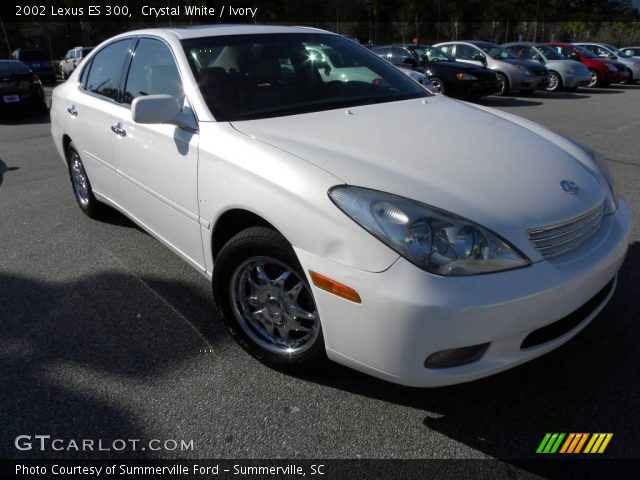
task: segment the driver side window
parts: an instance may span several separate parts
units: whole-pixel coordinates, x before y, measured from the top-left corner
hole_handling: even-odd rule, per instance
[[[184,97],[182,82],[172,54],[168,47],[160,41],[143,37],[137,45],[131,66],[128,73],[122,102],[129,105],[136,97],[144,95],[164,94],[173,96],[182,104]]]
[[[456,51],[455,58],[458,59],[469,60],[473,60],[473,57],[481,53],[471,46],[459,44],[456,47]]]

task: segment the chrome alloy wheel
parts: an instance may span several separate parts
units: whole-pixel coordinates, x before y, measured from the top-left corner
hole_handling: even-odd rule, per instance
[[[77,200],[82,207],[88,207],[90,200],[89,182],[83,165],[77,152],[72,151],[70,157],[70,166],[72,183]]]
[[[549,83],[546,89],[549,91],[555,91],[559,86],[559,75],[554,72],[553,72],[549,74]]]
[[[318,337],[320,330],[319,316],[311,293],[307,285],[290,267],[276,259],[268,257],[251,257],[239,265],[233,273],[230,288],[232,305],[240,326],[250,338],[264,348],[274,353],[283,355],[298,354],[310,348]]]
[[[590,83],[589,81],[588,87],[593,87],[597,86],[599,78],[598,80],[598,77],[597,72],[593,71],[595,70],[590,70],[591,78]]]
[[[432,90],[435,94],[443,94],[444,92],[444,87],[442,83],[439,79],[430,79],[428,83]]]

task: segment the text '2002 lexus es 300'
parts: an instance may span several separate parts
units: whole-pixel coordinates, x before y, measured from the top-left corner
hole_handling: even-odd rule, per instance
[[[68,167],[75,197],[84,212],[95,217],[104,202],[123,212],[212,280],[216,304],[231,333],[248,352],[276,368],[318,368],[327,358],[389,381],[415,386],[437,386],[467,381],[504,370],[554,349],[585,327],[610,299],[628,246],[630,221],[626,204],[617,195],[606,163],[598,154],[542,127],[512,115],[434,95],[368,50],[341,36],[310,28],[262,26],[220,26],[203,28],[142,30],[119,35],[98,46],[52,97],[52,134],[58,151]],[[309,51],[320,49],[337,65],[347,65],[355,76],[331,76]]]

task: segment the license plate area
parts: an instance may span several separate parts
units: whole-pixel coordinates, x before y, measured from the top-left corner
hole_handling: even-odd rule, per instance
[[[18,95],[4,95],[3,98],[3,102],[6,103],[16,103],[20,102],[20,96]]]

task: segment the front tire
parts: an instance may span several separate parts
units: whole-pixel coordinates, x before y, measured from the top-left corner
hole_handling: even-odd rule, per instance
[[[562,79],[559,73],[554,71],[549,71],[549,84],[546,89],[547,91],[554,92],[558,91],[562,89],[563,85]]]
[[[439,94],[445,94],[445,87],[444,83],[440,78],[436,77],[431,77],[428,81],[429,85],[434,93]]]
[[[589,88],[593,88],[601,86],[602,83],[600,75],[597,71],[593,69],[589,69],[589,71],[591,75],[591,79],[589,84],[588,85]]]
[[[75,197],[79,207],[85,214],[91,218],[96,218],[98,214],[99,204],[94,195],[92,189],[89,179],[79,154],[76,149],[72,141],[67,148],[67,155],[70,179]]]
[[[320,319],[311,290],[301,266],[291,246],[280,233],[265,227],[251,227],[235,235],[224,245],[215,261],[213,276],[213,292],[218,311],[230,333],[240,346],[253,356],[270,367],[283,370],[307,371],[315,369],[326,361],[326,356]]]
[[[498,96],[502,96],[506,95],[509,91],[509,82],[506,76],[507,75],[505,75],[501,73],[497,73],[497,76],[501,83],[501,88],[499,92],[497,94]]]

